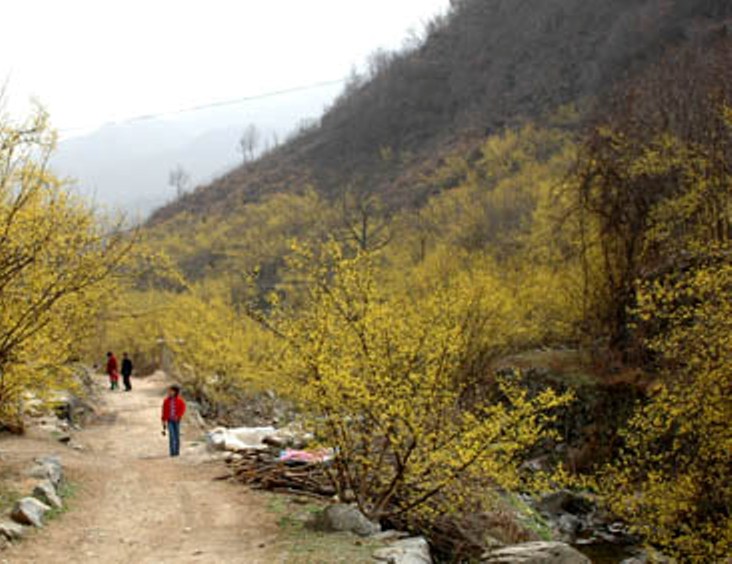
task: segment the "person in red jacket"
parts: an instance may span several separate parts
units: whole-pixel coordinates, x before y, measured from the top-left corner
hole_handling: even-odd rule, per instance
[[[110,381],[110,389],[114,390],[118,388],[119,377],[118,366],[118,362],[116,358],[112,352],[107,352],[107,360],[106,371],[109,377]]]
[[[162,414],[163,436],[167,432],[169,436],[169,442],[170,456],[175,457],[179,456],[180,448],[180,422],[186,410],[186,403],[180,395],[180,387],[172,384],[169,388],[162,407]]]

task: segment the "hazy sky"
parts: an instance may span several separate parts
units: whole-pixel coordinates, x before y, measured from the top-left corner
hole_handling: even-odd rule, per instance
[[[16,0],[3,6],[3,32],[0,36],[0,79],[9,78],[10,110],[18,113],[30,95],[38,98],[50,111],[55,126],[62,129],[93,126],[138,115],[160,112],[340,78],[347,75],[354,64],[362,65],[369,53],[379,47],[399,47],[410,29],[418,29],[435,14],[445,10],[450,0],[28,0]]]

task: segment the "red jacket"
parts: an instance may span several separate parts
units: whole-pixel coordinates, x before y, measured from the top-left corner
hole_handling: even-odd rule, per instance
[[[171,420],[170,414],[171,402],[175,400],[175,421],[180,421],[182,418],[186,410],[186,405],[184,400],[179,396],[172,398],[168,397],[164,400],[162,408],[162,421],[166,422]]]
[[[111,376],[117,373],[118,369],[118,365],[116,357],[112,355],[108,358],[106,368],[107,374]]]

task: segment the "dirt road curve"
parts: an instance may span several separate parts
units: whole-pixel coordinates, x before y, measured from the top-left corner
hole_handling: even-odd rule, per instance
[[[107,394],[98,422],[75,436],[88,450],[78,453],[64,447],[54,447],[61,455],[72,481],[79,487],[71,502],[71,510],[23,543],[0,555],[0,562],[21,563],[218,563],[266,563],[280,561],[274,547],[276,527],[261,498],[229,483],[212,481],[213,477],[222,472],[222,465],[204,461],[201,450],[191,446],[190,442],[201,438],[201,431],[191,424],[183,427],[183,450],[180,459],[171,460],[166,455],[166,441],[160,434],[159,407],[165,386],[162,376],[136,382],[134,392]]]

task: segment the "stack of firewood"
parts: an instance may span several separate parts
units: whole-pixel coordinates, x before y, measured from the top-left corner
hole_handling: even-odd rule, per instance
[[[321,498],[332,498],[335,494],[335,490],[322,464],[318,463],[292,465],[279,460],[276,454],[268,450],[239,451],[238,457],[232,457],[229,462],[230,477],[254,489],[305,495]]]

